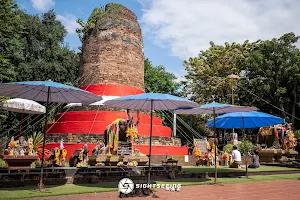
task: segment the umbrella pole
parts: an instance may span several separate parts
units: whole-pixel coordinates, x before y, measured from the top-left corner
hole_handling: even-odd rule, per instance
[[[23,114],[24,114],[22,111],[20,125],[19,134],[18,137],[20,141],[20,137],[22,129],[23,118]]]
[[[214,183],[217,184],[217,151],[216,153],[217,149],[216,147],[217,145],[217,138],[216,123],[216,119],[215,108],[213,108],[214,124],[214,135],[215,139],[214,143],[215,143],[214,147],[214,151],[215,157],[214,155],[215,159],[214,157],[215,161],[215,174]]]
[[[190,134],[193,135],[192,130],[192,125],[193,119],[191,113],[189,117],[190,117],[190,126],[191,130],[190,128]]]
[[[43,169],[45,149],[46,134],[47,130],[46,125],[47,127],[48,113],[48,107],[50,95],[50,87],[49,85],[48,90],[46,105],[45,122],[43,130],[44,134],[43,142],[42,153],[42,154],[41,171],[40,176],[39,191],[42,192],[43,188]]]
[[[150,123],[150,142],[149,146],[150,144],[149,151],[149,158],[148,169],[149,167],[148,172],[148,184],[150,184],[151,164],[151,159],[152,143],[152,126],[153,112],[152,113],[153,109],[153,100],[151,100],[151,108]]]
[[[244,120],[244,117],[242,117],[243,128],[244,140],[245,150],[247,150],[246,147],[247,149],[246,145],[245,132]],[[246,152],[246,178],[248,178],[248,152]]]

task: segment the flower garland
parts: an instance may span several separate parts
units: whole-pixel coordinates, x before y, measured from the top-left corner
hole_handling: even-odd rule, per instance
[[[132,125],[127,129],[126,134],[126,136],[129,137],[131,142],[133,143],[134,139],[135,137],[136,139],[138,135],[138,131],[136,127]]]

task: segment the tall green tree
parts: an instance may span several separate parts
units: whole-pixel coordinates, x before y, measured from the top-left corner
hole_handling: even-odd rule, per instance
[[[30,80],[51,80],[64,83],[71,82],[76,84],[79,74],[78,70],[79,68],[79,57],[76,52],[72,51],[68,47],[64,45],[64,38],[67,33],[61,22],[57,20],[54,12],[51,10],[42,15],[42,17],[29,15],[23,12],[24,26],[24,30],[22,36],[22,43],[24,60],[20,64],[17,70],[18,74],[17,81]]]
[[[205,51],[201,51],[198,56],[194,58],[190,58],[184,62],[185,68],[187,72],[186,81],[183,81],[183,89],[186,95],[189,95],[195,101],[201,104],[212,101],[213,97],[220,102],[230,102],[230,83],[226,77],[231,73],[239,74],[241,70],[241,66],[243,65],[245,60],[249,57],[250,52],[258,46],[258,42],[252,43],[246,41],[242,44],[232,43],[233,44],[226,43],[223,45],[216,45],[212,42],[210,43],[211,47]]]
[[[226,44],[223,46],[217,46],[213,42],[208,50],[200,52],[198,57],[190,59],[184,62],[187,72],[186,81],[183,83],[186,94],[191,96],[196,102],[203,103],[212,101],[212,96],[215,95],[216,100],[220,102],[230,102],[231,92],[230,81],[225,77],[233,72],[241,77],[237,85],[235,100],[236,104],[245,105],[252,105],[257,107],[261,110],[269,113],[278,115],[293,123],[299,127],[300,121],[294,120],[300,118],[297,114],[299,107],[299,99],[298,95],[299,89],[300,73],[300,55],[299,50],[295,45],[300,38],[293,33],[287,33],[280,37],[264,41],[259,40],[253,43],[246,42],[242,44]]]
[[[145,72],[144,73],[145,87],[146,91],[150,92],[161,93],[176,95],[178,92],[180,85],[178,82],[176,82],[177,77],[173,74],[169,72],[166,71],[164,66],[160,65],[154,67],[148,58],[144,60],[144,68]]]
[[[178,92],[180,84],[176,81],[177,77],[173,74],[166,71],[164,66],[160,65],[156,66],[153,66],[153,65],[149,59],[148,58],[144,60],[144,73],[145,87],[145,91],[148,92],[160,93],[176,95]],[[164,124],[172,128],[172,124],[170,120],[171,119],[173,118],[171,114],[172,113],[166,112],[157,111],[156,114],[162,119]]]
[[[20,15],[20,12],[17,5],[14,1],[10,0],[0,0],[0,25],[1,23],[0,30],[0,82],[14,81],[16,76],[15,70],[16,66],[20,61],[21,57],[21,48],[20,33],[22,33],[23,27],[22,19]]]
[[[11,0],[0,0],[0,62],[0,82],[19,81],[49,80],[65,83],[71,83],[76,86],[79,75],[79,57],[78,53],[70,49],[64,43],[64,38],[67,33],[63,25],[56,18],[56,14],[51,10],[41,15],[31,15],[18,9],[17,5]],[[6,135],[17,134],[19,127],[20,114],[3,111],[5,118],[0,118],[0,135]],[[22,125],[29,128],[31,132],[41,130],[42,120],[42,116],[32,116]],[[12,129],[8,132],[6,131]]]
[[[250,57],[246,61],[243,67],[245,74],[244,78],[240,80],[240,86],[244,89],[239,91],[239,96],[241,100],[252,104],[267,112],[277,114],[294,123],[295,121],[296,109],[298,108],[299,98],[296,94],[299,92],[300,64],[299,50],[295,45],[300,38],[293,33],[288,33],[278,38],[274,38],[270,40],[262,41],[257,49],[251,53]],[[262,101],[263,99],[267,101]]]

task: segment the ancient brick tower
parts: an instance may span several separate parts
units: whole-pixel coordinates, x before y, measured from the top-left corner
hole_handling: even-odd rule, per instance
[[[88,76],[92,73],[94,78],[88,77],[83,85],[100,84],[106,83],[109,84],[119,84],[133,87],[143,91],[144,89],[144,61],[143,48],[142,33],[135,14],[126,7],[111,3],[106,6],[105,10],[106,14],[102,17],[98,18],[93,29],[88,31],[84,40],[83,47],[81,69],[81,74],[83,78]]]
[[[105,11],[99,9],[95,9],[90,17],[86,26],[82,52],[81,66],[80,70],[81,76],[81,88],[106,98],[112,98],[122,96],[144,93],[144,62],[142,33],[135,14],[126,7],[116,4],[111,3],[105,6]],[[55,117],[56,121],[48,132],[49,133],[46,148],[50,149],[54,147],[59,147],[59,140],[63,138],[65,147],[68,151],[68,157],[73,153],[75,149],[81,148],[87,142],[90,150],[103,141],[103,134],[106,126],[119,117],[127,118],[125,111],[117,111],[103,107],[90,107],[79,107],[73,108],[67,112],[59,114]],[[152,150],[154,154],[165,154],[167,149],[170,154],[177,155],[185,155],[188,149],[180,147],[180,140],[176,138],[171,138],[171,129],[162,125],[162,121],[159,117],[154,117],[154,123],[153,136],[155,137],[153,143],[157,147]],[[150,117],[145,114],[141,114],[138,128],[140,137],[136,140],[135,145],[142,153],[148,153],[149,129]]]

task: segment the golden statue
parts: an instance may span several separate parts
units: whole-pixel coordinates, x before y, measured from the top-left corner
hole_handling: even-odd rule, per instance
[[[131,125],[126,131],[126,137],[129,137],[130,143],[131,141],[132,150],[132,154],[134,154],[134,147],[133,149],[134,137],[135,139],[138,135],[138,131],[136,127],[137,126]]]
[[[65,165],[64,164],[66,160],[67,150],[66,149],[62,149],[61,152],[61,157],[62,155],[61,161],[61,165]]]
[[[33,138],[28,138],[28,143],[27,141],[28,145],[27,153],[29,156],[34,155],[33,142]]]
[[[58,165],[60,164],[59,158],[60,154],[60,149],[59,148],[55,148],[54,151],[55,156],[54,161],[55,164]]]

